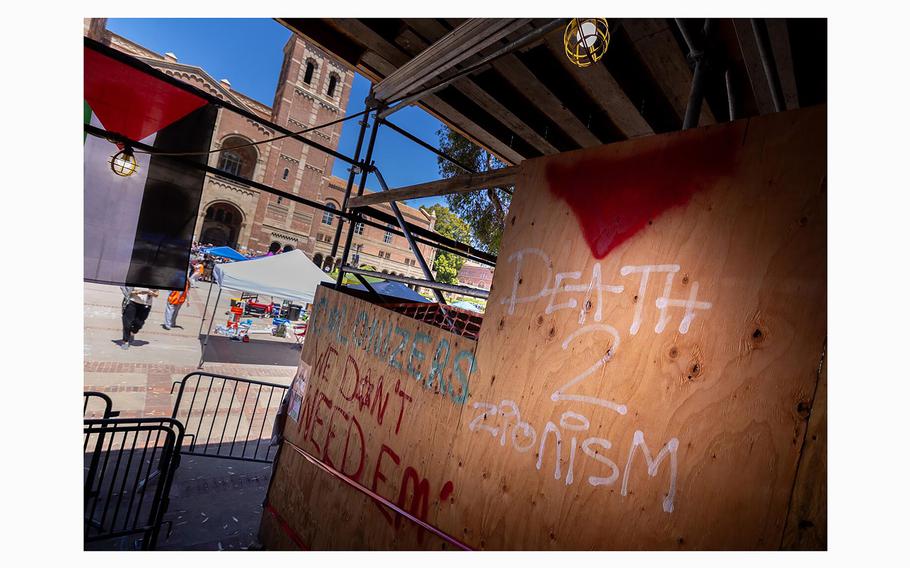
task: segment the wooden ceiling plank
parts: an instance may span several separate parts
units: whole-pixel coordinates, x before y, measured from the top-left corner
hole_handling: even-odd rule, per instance
[[[507,164],[518,164],[524,160],[523,156],[477,124],[469,119],[435,95],[430,95],[423,98],[419,106],[444,123],[448,124],[455,130],[476,144],[499,156],[502,161]]]
[[[523,157],[502,141],[466,117],[435,95],[424,96],[419,106],[444,123],[448,124],[471,141],[497,155],[504,163],[515,164],[522,162]],[[381,72],[384,78],[395,71],[397,61],[399,65],[411,58],[402,48],[391,43],[368,27],[356,20],[348,19],[331,20],[331,24],[354,40],[369,48],[361,59],[363,63]]]
[[[412,18],[404,20],[406,25],[412,29],[429,43],[434,42],[448,33],[448,29],[436,20],[431,18]]]
[[[659,86],[674,110],[680,122],[683,120],[688,102],[693,73],[668,24],[666,19],[624,19],[622,25],[652,77]],[[702,104],[698,127],[716,123],[715,117],[707,104]]]
[[[353,41],[360,44],[379,55],[397,68],[405,64],[410,58],[407,54],[357,19],[348,18],[326,20],[328,24],[347,36]]]
[[[516,27],[522,25],[526,20],[475,18],[468,21],[413,56],[391,75],[374,87],[377,97],[386,100],[396,99],[432,76],[442,73],[496,40]]]
[[[529,144],[545,155],[558,153],[558,149],[518,117],[510,110],[469,78],[465,77],[455,82],[452,86],[458,89],[482,107],[491,115],[501,122]]]
[[[786,19],[770,18],[765,19],[769,40],[776,66],[786,109],[790,111],[799,107],[796,81],[786,21]]]
[[[510,129],[515,134],[544,155],[558,153],[558,149],[485,90],[474,82],[468,75],[454,82],[451,86],[455,88],[484,108],[488,113]],[[420,51],[429,44],[408,28],[396,39],[396,43],[411,52]],[[445,34],[445,28],[436,23],[435,29],[424,29],[425,33],[433,34],[441,32]]]
[[[578,144],[582,147],[590,147],[600,145],[604,142],[598,138],[569,110],[562,103],[514,54],[507,54],[492,62],[494,69],[514,87],[521,92],[525,93],[555,122]]]
[[[604,64],[600,63],[581,69],[566,58],[564,47],[560,37],[553,33],[546,41],[547,48],[560,63],[576,80],[589,97],[597,103],[607,114],[611,120],[626,138],[631,138],[654,134],[653,130],[610,73]]]
[[[762,65],[756,40],[750,20],[736,17],[733,21],[743,60],[749,79],[756,104],[761,116],[775,111],[770,88]]]

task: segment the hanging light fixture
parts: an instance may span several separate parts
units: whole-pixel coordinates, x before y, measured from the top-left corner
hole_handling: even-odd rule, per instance
[[[610,35],[608,21],[604,18],[573,18],[566,27],[564,34],[564,42],[565,52],[570,61],[579,67],[586,67],[600,60],[606,52],[610,41]]]
[[[129,177],[138,171],[139,165],[131,148],[127,146],[123,150],[112,156],[110,163],[110,167],[115,174],[122,177]]]

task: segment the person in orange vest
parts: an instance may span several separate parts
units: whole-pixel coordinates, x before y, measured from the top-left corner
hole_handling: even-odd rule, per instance
[[[169,331],[173,327],[182,327],[176,325],[176,318],[181,306],[185,303],[189,306],[188,293],[190,286],[190,281],[188,278],[183,292],[174,291],[168,296],[167,303],[165,307],[164,321],[163,328]]]

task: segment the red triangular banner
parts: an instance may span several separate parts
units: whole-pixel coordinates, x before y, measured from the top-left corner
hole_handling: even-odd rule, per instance
[[[84,47],[84,93],[85,99],[106,130],[118,133],[138,141],[166,127],[206,104],[206,100],[170,84],[142,71],[89,48]]]

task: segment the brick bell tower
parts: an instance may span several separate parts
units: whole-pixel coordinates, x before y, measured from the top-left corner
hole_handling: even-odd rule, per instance
[[[285,45],[283,61],[272,108],[271,121],[295,132],[344,117],[355,73],[312,43],[293,33]],[[327,178],[331,175],[334,158],[317,149],[289,137],[272,143],[263,182],[276,188],[320,202],[326,202]],[[322,220],[322,213],[304,205],[286,201],[276,196],[262,194],[257,205],[250,247],[266,251],[272,242],[278,242],[283,246],[289,244],[312,256],[315,248],[316,229]],[[302,135],[331,149],[337,149],[344,122]]]

